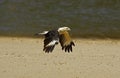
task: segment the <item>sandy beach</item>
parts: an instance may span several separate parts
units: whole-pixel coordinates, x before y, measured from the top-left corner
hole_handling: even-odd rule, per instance
[[[47,53],[43,52],[43,39],[33,38],[22,38],[8,37],[10,38],[4,37],[0,37],[0,78],[120,78],[120,40],[113,40],[107,39],[109,40],[90,39],[74,39],[74,41],[76,45],[77,46],[73,47],[73,51],[72,53],[68,53],[61,50],[61,48],[60,44],[57,45],[52,53]]]

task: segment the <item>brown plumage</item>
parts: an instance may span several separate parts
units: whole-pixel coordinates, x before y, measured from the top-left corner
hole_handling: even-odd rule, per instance
[[[59,28],[58,29],[58,30],[45,31],[42,33],[37,33],[37,35],[44,35],[45,37],[44,42],[44,46],[43,51],[47,52],[48,53],[53,51],[55,46],[56,45],[60,42],[62,49],[63,50],[66,52],[72,52],[73,50],[72,51],[72,46],[76,46],[75,45],[70,36],[68,32],[70,29],[69,27],[61,27]]]
[[[66,53],[66,51],[70,52],[71,51],[72,53],[72,46],[75,46],[74,42],[72,41],[68,32],[67,31],[66,31],[59,32],[60,36],[59,37],[60,43],[62,47],[62,50],[65,50]]]

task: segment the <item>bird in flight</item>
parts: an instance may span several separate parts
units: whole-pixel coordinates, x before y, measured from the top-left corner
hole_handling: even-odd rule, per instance
[[[45,31],[41,32],[43,33],[38,33],[34,35],[44,35],[45,37],[44,42],[44,46],[43,51],[45,51],[47,53],[52,52],[56,44],[57,45],[59,42],[61,44],[62,50],[64,50],[66,52],[72,52],[72,46],[76,46],[75,45],[70,36],[68,31],[72,30],[68,27],[61,27],[55,30]]]

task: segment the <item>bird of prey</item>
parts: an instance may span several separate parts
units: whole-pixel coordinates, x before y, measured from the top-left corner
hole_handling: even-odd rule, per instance
[[[68,27],[60,27],[60,28],[54,30],[46,31],[41,32],[43,33],[38,33],[35,35],[44,35],[45,37],[44,42],[44,46],[43,51],[45,51],[47,53],[52,52],[56,44],[57,45],[59,42],[61,44],[62,50],[64,50],[66,52],[72,52],[72,46],[76,46],[75,45],[70,36],[68,31],[72,30]]]

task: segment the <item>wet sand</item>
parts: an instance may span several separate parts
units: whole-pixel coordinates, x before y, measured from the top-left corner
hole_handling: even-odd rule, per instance
[[[0,37],[0,78],[119,78],[120,76],[120,41],[118,40],[102,40],[82,39],[74,39],[74,41],[76,45],[77,46],[73,47],[73,52],[71,53],[66,53],[63,51],[61,49],[60,45],[56,46],[53,52],[51,53],[46,53],[42,51],[43,47],[43,39],[22,38],[18,38],[10,37],[11,38]]]

